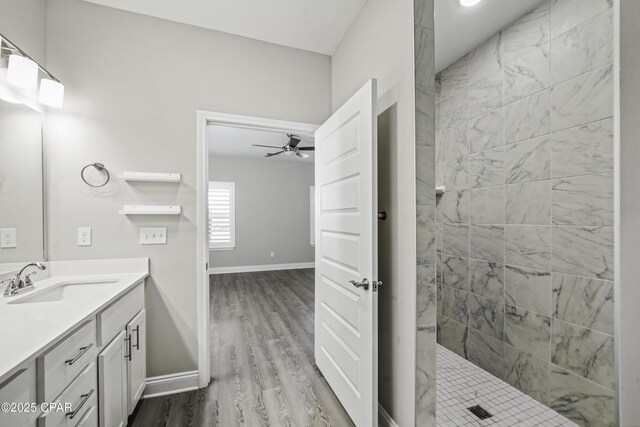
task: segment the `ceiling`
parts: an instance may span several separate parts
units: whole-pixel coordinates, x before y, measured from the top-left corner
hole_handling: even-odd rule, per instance
[[[435,0],[435,64],[436,72],[441,71],[504,27],[524,14],[542,1],[540,0],[484,0],[472,7],[464,7],[460,5],[458,0]]]
[[[286,46],[332,55],[367,0],[84,0],[94,3],[164,19],[234,34]]]
[[[207,141],[210,155],[230,156],[235,157],[262,158],[266,161],[288,161],[308,163],[314,164],[314,156],[312,151],[306,151],[305,153],[310,155],[307,159],[303,159],[297,156],[288,156],[283,154],[269,158],[264,158],[265,154],[278,151],[277,149],[273,149],[257,147],[253,147],[252,144],[270,145],[280,147],[284,146],[288,142],[288,138],[286,134],[277,132],[224,126],[217,126],[211,125],[207,127]],[[308,137],[304,137],[298,146],[314,146],[313,141]]]
[[[164,19],[234,34],[286,46],[332,55],[367,0],[84,0],[94,3]],[[502,28],[538,4],[542,0],[484,0],[472,7],[462,7],[457,0],[435,0],[435,57],[436,71],[441,71]]]

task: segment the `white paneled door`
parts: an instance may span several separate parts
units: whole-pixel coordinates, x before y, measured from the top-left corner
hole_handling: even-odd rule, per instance
[[[375,113],[376,81],[370,80],[326,122],[315,133],[316,160],[315,169],[316,194],[315,355],[317,365],[357,427],[377,426],[377,200],[376,117]]]

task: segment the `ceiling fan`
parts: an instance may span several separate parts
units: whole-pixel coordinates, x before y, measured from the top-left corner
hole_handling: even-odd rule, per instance
[[[302,151],[314,151],[314,147],[298,147],[298,144],[302,141],[299,137],[291,134],[287,134],[289,140],[287,144],[281,147],[255,144],[252,145],[256,147],[273,148],[281,150],[274,153],[269,153],[264,156],[267,157],[271,157],[285,153],[284,154],[290,156],[295,155],[304,159],[308,158],[310,156]]]

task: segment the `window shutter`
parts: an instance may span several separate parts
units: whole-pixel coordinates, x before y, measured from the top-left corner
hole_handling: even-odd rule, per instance
[[[208,204],[209,214],[209,236],[210,248],[215,249],[233,249],[235,246],[235,183],[231,182],[209,182]]]

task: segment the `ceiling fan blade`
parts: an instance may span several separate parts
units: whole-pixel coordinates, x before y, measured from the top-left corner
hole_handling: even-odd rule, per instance
[[[316,139],[312,136],[305,136],[297,135],[296,137],[300,139],[301,139],[302,142],[305,142],[313,144],[315,140]]]
[[[295,148],[301,141],[301,139],[294,135],[288,135],[290,139],[288,145],[291,147]]]
[[[302,158],[305,159],[309,157],[309,155],[301,152],[297,152],[296,154],[297,156]]]
[[[283,147],[276,146],[272,146],[256,144],[252,144],[252,146],[258,147],[271,148],[281,149]]]
[[[305,151],[314,151],[315,149],[315,147],[298,147],[298,150]]]
[[[281,151],[279,152],[273,153],[269,153],[264,156],[265,157],[270,157],[278,155],[283,153],[285,151]]]

